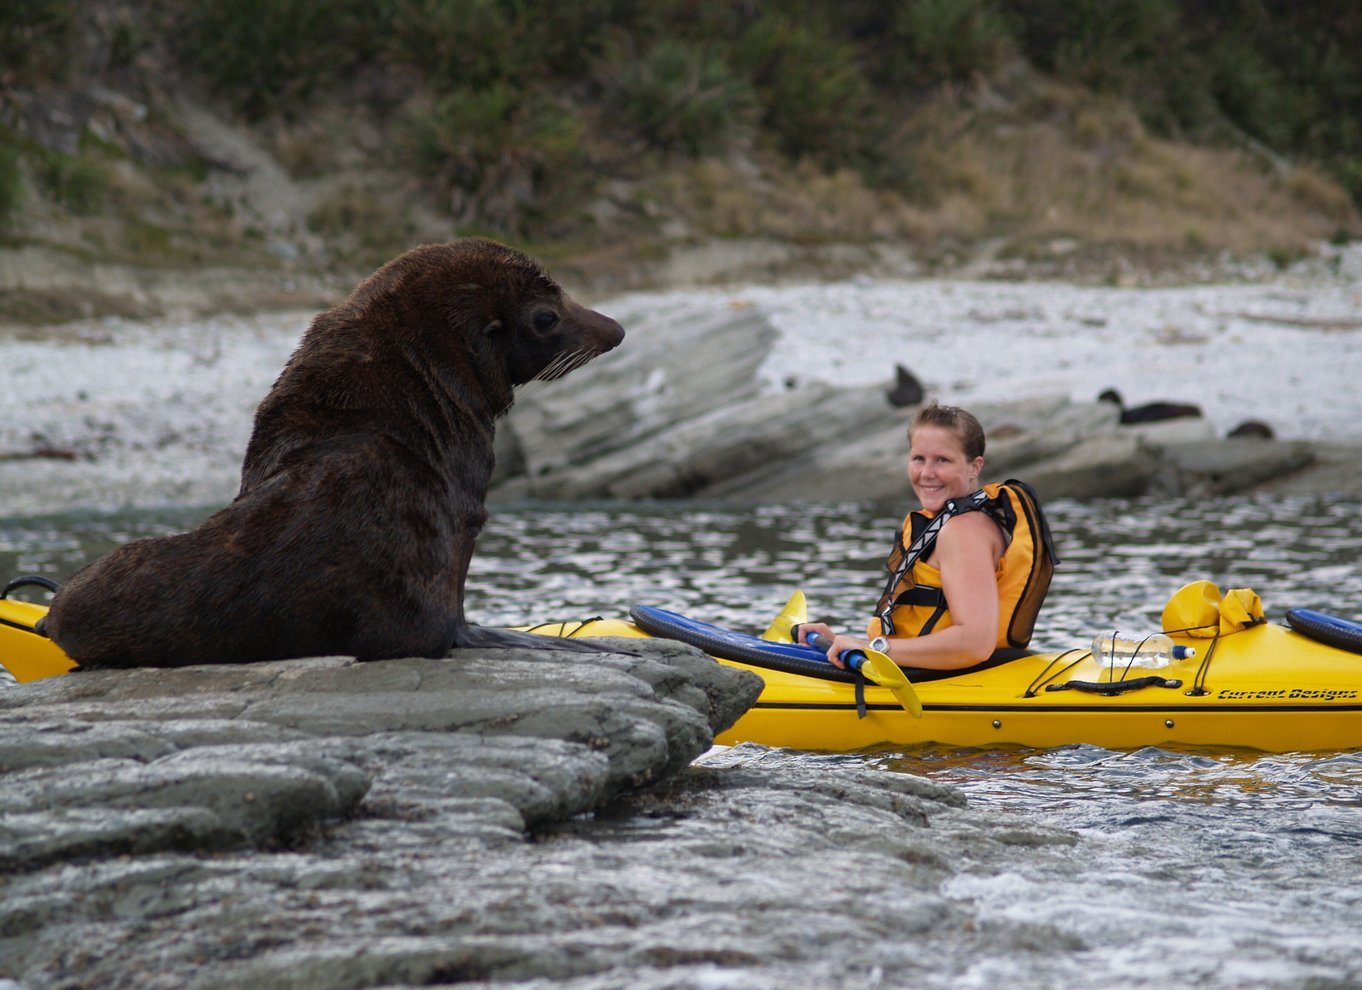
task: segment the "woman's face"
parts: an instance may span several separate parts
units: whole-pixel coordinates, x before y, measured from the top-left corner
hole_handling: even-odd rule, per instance
[[[948,500],[975,491],[979,486],[978,481],[984,458],[967,459],[962,444],[956,433],[943,427],[925,425],[917,428],[911,436],[908,475],[912,487],[924,510],[938,513]]]

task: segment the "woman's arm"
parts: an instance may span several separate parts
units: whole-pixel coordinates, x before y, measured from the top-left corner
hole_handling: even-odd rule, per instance
[[[942,528],[936,543],[936,564],[942,576],[943,588],[950,609],[952,626],[923,636],[889,639],[888,655],[900,666],[939,669],[963,668],[983,661],[995,650],[998,632],[998,594],[996,570],[1004,548],[1001,533],[996,523],[981,511],[951,518]],[[828,656],[836,666],[844,666],[836,657],[848,649],[866,649],[869,644],[866,638],[842,634],[835,637]]]

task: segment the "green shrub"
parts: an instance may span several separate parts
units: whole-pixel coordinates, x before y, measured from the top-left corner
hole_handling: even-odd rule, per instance
[[[1362,209],[1362,156],[1335,158],[1329,165],[1329,171],[1343,187],[1358,206]]]
[[[71,65],[70,46],[74,33],[75,20],[71,0],[5,0],[0,5],[0,81],[7,75],[12,82],[33,83],[65,78]]]
[[[358,0],[204,0],[186,5],[184,58],[206,76],[217,92],[248,116],[256,118],[278,111],[296,111],[320,84],[342,78],[356,63],[375,50],[387,19],[386,6]]]
[[[84,156],[70,156],[53,152],[45,152],[40,157],[37,178],[44,191],[55,201],[72,212],[83,215],[93,214],[103,207],[109,187],[109,173],[100,162]]]
[[[1023,51],[1036,66],[1101,94],[1130,99],[1148,123],[1165,132],[1185,128],[1205,119],[1211,108],[1201,47],[1177,0],[1010,0],[1007,9]]]
[[[361,260],[378,264],[400,252],[406,241],[409,231],[399,211],[389,206],[370,193],[353,185],[347,185],[321,201],[308,217],[309,228],[326,236],[332,251],[340,245],[350,244]]]
[[[466,221],[476,221],[503,233],[520,234],[584,171],[583,126],[563,105],[543,95],[526,94],[505,82],[481,88],[462,88],[450,93],[428,110],[409,112],[405,126],[407,153],[415,169],[449,192],[452,212]]]
[[[1257,138],[1275,146],[1282,147],[1290,140],[1290,121],[1297,113],[1292,106],[1287,83],[1253,46],[1241,38],[1224,38],[1207,52],[1205,85],[1214,98],[1217,108],[1238,126]]]
[[[475,168],[489,163],[504,153],[513,152],[518,145],[538,145],[540,123],[547,120],[518,89],[507,83],[496,83],[482,88],[462,87],[441,98],[430,111],[413,111],[409,114],[407,128],[408,144],[418,169],[428,175],[446,174],[463,162]],[[553,146],[552,127],[546,126],[544,135],[549,146]]]
[[[1155,86],[1171,72],[1175,74],[1180,70],[1188,35],[1181,22],[1180,12],[1174,0],[1074,0],[1071,9],[1071,33],[1057,47],[1054,67],[1062,75],[1097,91],[1139,97],[1138,88]]]
[[[734,64],[742,66],[754,83],[761,106],[761,119],[784,153],[795,158],[807,156],[825,164],[856,162],[867,139],[874,105],[874,94],[858,63],[855,47],[817,26],[793,22],[781,14],[768,14],[750,27],[735,48]]]
[[[138,219],[134,219],[127,223],[122,234],[122,246],[136,257],[143,259],[168,259],[173,257],[175,253],[173,239],[170,231],[164,227]]]
[[[657,41],[668,39],[705,44],[722,43],[741,34],[751,23],[762,8],[776,8],[787,14],[801,6],[800,0],[783,0],[778,4],[738,2],[697,2],[693,0],[624,0],[616,14],[616,28],[640,41]],[[815,6],[823,1],[815,0]]]
[[[887,76],[894,81],[927,84],[943,81],[962,82],[978,76],[988,77],[994,73],[1013,48],[1009,27],[988,0],[906,0],[895,11],[891,35],[895,43],[890,53],[892,59]]]
[[[22,204],[23,198],[23,178],[17,153],[9,142],[10,138],[7,131],[0,130],[0,230],[4,229]]]
[[[733,73],[720,51],[715,46],[701,46],[669,39],[657,43],[638,60],[632,60],[617,77],[612,98],[627,125],[654,150],[696,156],[718,152],[750,126],[757,104],[750,84]]]
[[[395,10],[390,48],[397,59],[417,69],[432,86],[441,89],[457,86],[481,86],[518,76],[525,61],[534,56],[524,46],[525,25],[518,16],[519,7],[497,0],[399,0]]]
[[[1008,6],[1024,51],[1037,66],[1100,94],[1130,100],[1146,124],[1156,132],[1181,138],[1205,136],[1218,130],[1225,115],[1217,94],[1214,48],[1234,37],[1244,19],[1232,15],[1228,26],[1220,24],[1211,8],[1198,10],[1171,0],[1015,0]],[[1227,45],[1221,91],[1228,94],[1236,85],[1232,76],[1251,70],[1248,62],[1234,67],[1235,56]],[[1227,8],[1238,1],[1227,0]]]
[[[109,68],[118,71],[129,69],[134,63],[139,54],[151,46],[153,35],[135,16],[129,15],[119,20],[114,24],[109,45]]]
[[[1297,105],[1303,109],[1294,118],[1293,139],[1301,141],[1309,152],[1323,158],[1338,153],[1362,158],[1362,65],[1357,54],[1362,47],[1362,12],[1354,13],[1350,32],[1334,37],[1316,37],[1304,69],[1300,64],[1293,64],[1283,72],[1297,84],[1291,90],[1299,95]]]
[[[569,4],[549,0],[396,0],[387,50],[399,62],[412,66],[430,83],[440,88],[487,85],[501,80],[527,86],[558,76],[570,79],[600,51],[616,17],[617,0],[575,0]]]

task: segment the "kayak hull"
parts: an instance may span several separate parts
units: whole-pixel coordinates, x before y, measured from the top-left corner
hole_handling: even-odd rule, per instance
[[[975,748],[1020,747],[1046,748],[1083,743],[1111,749],[1134,749],[1153,746],[1181,748],[1240,748],[1271,752],[1351,750],[1362,747],[1362,710],[1356,707],[1297,707],[1282,709],[1259,707],[1194,708],[1186,705],[1140,706],[1129,703],[1116,707],[1078,709],[1045,705],[984,708],[935,704],[923,697],[924,717],[915,720],[897,705],[869,706],[864,719],[848,706],[819,708],[805,703],[760,702],[715,742],[729,745],[745,741],[806,750],[844,751],[925,744]]]
[[[859,705],[855,685],[720,657],[718,662],[759,675],[766,685],[754,707],[715,740],[723,745],[744,742],[808,750],[838,751],[934,744],[956,747],[1052,747],[1082,743],[1114,749],[1166,746],[1180,748],[1243,748],[1269,752],[1336,751],[1362,748],[1362,655],[1322,643],[1282,625],[1265,623],[1212,640],[1174,637],[1177,642],[1195,647],[1199,655],[1159,670],[1114,671],[1098,667],[1086,649],[1024,657],[993,666],[913,683],[924,713],[914,719],[886,688],[865,683]],[[539,627],[549,635],[649,635],[631,623],[612,622]],[[1077,689],[1076,683],[1112,693]],[[1134,688],[1146,678],[1160,683]]]

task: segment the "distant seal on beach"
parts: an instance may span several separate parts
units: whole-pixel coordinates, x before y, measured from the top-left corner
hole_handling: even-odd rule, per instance
[[[1275,434],[1271,427],[1266,423],[1260,420],[1250,419],[1241,422],[1227,433],[1227,438],[1240,438],[1273,439]]]
[[[886,396],[890,405],[896,408],[910,407],[921,403],[925,395],[925,390],[919,380],[905,366],[896,363],[895,368],[896,379],[894,385],[887,391]]]
[[[1199,405],[1161,401],[1152,402],[1133,407],[1126,407],[1120,394],[1114,389],[1107,389],[1098,395],[1099,401],[1114,403],[1120,411],[1119,423],[1128,424],[1155,422],[1178,418],[1203,416]]]
[[[77,572],[59,588],[42,628],[81,668],[182,665],[336,655],[373,659],[411,656],[440,657],[456,646],[534,645],[543,649],[575,643],[471,625],[464,620],[465,581],[476,538],[486,518],[485,497],[493,467],[494,420],[511,407],[516,385],[556,379],[618,345],[625,335],[617,321],[575,303],[530,257],[490,240],[467,239],[417,248],[394,260],[361,284],[343,304],[317,316],[257,411],[236,499],[189,533],[129,543]]]

